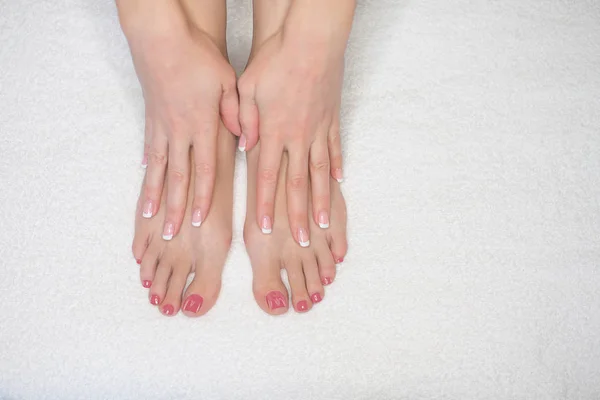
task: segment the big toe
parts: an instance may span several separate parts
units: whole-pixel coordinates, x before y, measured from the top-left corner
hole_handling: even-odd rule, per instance
[[[195,269],[195,274],[193,280],[188,287],[183,297],[183,301],[182,310],[183,314],[189,317],[197,317],[206,314],[215,304],[218,298],[221,286],[221,269],[217,268],[207,268],[197,265]]]
[[[275,258],[267,260],[260,260],[255,264],[253,261],[253,270],[254,274],[253,283],[253,291],[255,299],[260,308],[267,313],[273,315],[278,315],[283,314],[288,311],[289,305],[288,300],[289,296],[286,288],[281,278],[281,273],[279,260]]]

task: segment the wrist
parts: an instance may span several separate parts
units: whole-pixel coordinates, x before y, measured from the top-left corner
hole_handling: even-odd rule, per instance
[[[168,36],[180,34],[185,30],[186,26],[185,18],[177,0],[116,0],[119,16],[119,20],[124,33],[129,38],[138,38],[158,36]]]

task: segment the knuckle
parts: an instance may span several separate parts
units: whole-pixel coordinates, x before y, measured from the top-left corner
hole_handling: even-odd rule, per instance
[[[195,172],[197,176],[202,176],[204,180],[206,177],[210,177],[214,176],[215,172],[215,169],[213,165],[209,163],[205,162],[201,162],[199,163],[198,163],[194,166]]]
[[[167,161],[167,157],[165,153],[158,151],[155,149],[151,149],[148,154],[149,163],[153,164],[160,167],[165,166]]]
[[[259,176],[263,184],[273,185],[276,184],[277,180],[277,173],[274,169],[266,168],[265,168],[260,170]]]
[[[339,129],[335,128],[329,132],[328,139],[329,144],[337,144],[340,140],[340,133]]]
[[[237,82],[237,88],[240,95],[240,96],[247,97],[252,97],[254,93],[254,84],[250,82],[249,78],[245,75],[243,75]]]
[[[303,190],[307,188],[307,178],[304,176],[296,175],[298,176],[291,176],[287,181],[287,185],[290,190],[295,191],[299,191]]]
[[[315,172],[328,172],[330,165],[328,158],[327,160],[323,160],[313,161],[310,162],[310,168]]]
[[[171,169],[169,172],[169,177],[168,175],[169,182],[176,184],[180,184],[185,182],[187,177],[185,173],[182,171],[178,169]]]

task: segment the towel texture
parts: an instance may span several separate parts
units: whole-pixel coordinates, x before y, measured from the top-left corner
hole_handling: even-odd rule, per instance
[[[246,170],[243,156],[238,154],[235,180],[234,241],[225,269],[221,297],[212,311],[202,319],[165,318],[149,305],[130,251],[135,203],[144,171],[139,167],[143,141],[143,101],[112,1],[40,0],[0,1],[0,398],[2,399],[600,399],[600,56],[600,3],[592,0],[444,0],[360,0],[348,54],[343,107],[343,138],[347,181],[342,185],[349,209],[349,253],[324,301],[307,315],[266,316],[253,301],[251,267],[240,236],[244,218]],[[234,66],[241,71],[250,48],[251,1],[235,0],[229,3],[229,48]]]

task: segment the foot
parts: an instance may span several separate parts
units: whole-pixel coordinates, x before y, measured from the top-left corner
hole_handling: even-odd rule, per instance
[[[281,269],[285,269],[291,292],[291,303],[296,311],[300,313],[309,311],[313,305],[322,301],[325,295],[324,287],[332,283],[336,275],[336,264],[343,262],[347,250],[346,227],[346,208],[339,184],[336,180],[330,178],[331,202],[331,215],[329,227],[325,230],[310,220],[310,246],[305,248],[299,247],[290,231],[287,215],[287,204],[285,182],[288,161],[287,154],[283,156],[275,202],[275,223],[270,234],[264,234],[256,223],[256,181],[260,143],[254,149],[247,153],[248,178],[247,193],[247,211],[244,232],[244,239],[253,269],[253,290],[256,302],[266,312],[273,315],[283,314],[288,310],[290,297],[281,277]]]
[[[180,310],[187,316],[194,317],[202,315],[212,308],[216,301],[221,287],[221,276],[232,238],[232,205],[235,139],[221,124],[218,136],[216,178],[213,197],[213,204],[206,218],[200,227],[193,227],[191,221],[192,214],[191,207],[194,190],[194,175],[192,178],[188,193],[188,204],[180,233],[169,242],[162,239],[162,222],[164,218],[166,195],[163,196],[158,218],[147,219],[142,217],[141,212],[136,212],[135,235],[132,248],[134,256],[140,266],[140,277],[142,286],[148,289],[149,302],[157,307],[164,315],[173,316]],[[186,290],[187,279],[191,272],[195,275]],[[193,161],[190,169],[195,176]],[[138,201],[138,211],[143,205]],[[169,184],[168,177],[164,184]]]

